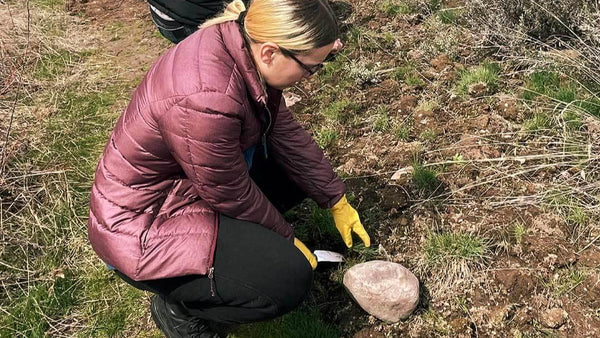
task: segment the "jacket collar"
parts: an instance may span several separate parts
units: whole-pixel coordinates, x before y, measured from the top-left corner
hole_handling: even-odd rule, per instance
[[[244,40],[241,33],[239,24],[234,21],[230,21],[219,25],[225,46],[238,68],[246,84],[250,97],[256,102],[267,108],[268,94],[274,94],[275,97],[280,97],[282,91],[271,88],[265,88],[254,63],[252,59],[251,52]]]

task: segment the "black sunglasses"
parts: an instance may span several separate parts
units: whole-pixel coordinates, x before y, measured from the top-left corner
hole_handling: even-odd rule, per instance
[[[321,69],[323,68],[324,64],[325,63],[316,64],[318,65],[309,66],[300,61],[292,52],[288,50],[281,47],[279,47],[283,55],[291,58],[297,63],[311,76],[313,75]],[[325,58],[324,62],[330,62],[334,60],[337,54],[338,53],[331,53]]]

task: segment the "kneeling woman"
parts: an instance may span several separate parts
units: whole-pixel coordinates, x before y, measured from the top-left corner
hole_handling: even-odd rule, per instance
[[[134,93],[131,102],[118,121],[98,165],[91,195],[91,207],[88,229],[90,242],[100,258],[122,278],[135,287],[157,293],[152,299],[151,313],[158,326],[168,337],[213,336],[209,323],[247,323],[276,317],[294,309],[309,292],[316,260],[307,248],[294,237],[293,228],[280,214],[308,196],[322,207],[331,209],[336,225],[347,245],[352,245],[352,230],[369,246],[369,240],[356,211],[346,202],[344,185],[312,138],[293,118],[283,99],[281,90],[311,76],[338,47],[338,29],[334,15],[326,0],[253,0],[247,10],[241,1],[237,0],[227,6],[223,15],[207,22],[202,28],[158,59]]]

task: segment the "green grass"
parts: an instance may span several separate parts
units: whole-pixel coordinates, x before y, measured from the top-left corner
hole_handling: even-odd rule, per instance
[[[437,11],[441,8],[443,4],[443,0],[427,0],[426,3],[430,11],[433,12]]]
[[[430,233],[427,238],[424,249],[425,257],[427,263],[433,266],[437,266],[441,264],[450,263],[453,261],[471,262],[480,261],[485,258],[488,248],[487,243],[481,238],[471,234],[461,233]]]
[[[90,186],[96,163],[120,110],[116,103],[127,98],[132,84],[121,82],[115,78],[114,66],[99,57],[94,50],[78,50],[77,39],[62,40],[66,27],[75,23],[64,11],[65,1],[37,1],[31,3],[33,13],[53,13],[31,31],[42,35],[45,50],[51,51],[40,55],[30,75],[35,79],[43,81],[44,85],[31,92],[27,100],[20,102],[47,114],[33,115],[28,122],[27,139],[14,141],[26,144],[23,151],[10,157],[7,165],[8,175],[14,175],[10,191],[2,189],[2,197],[15,202],[11,211],[3,210],[3,230],[12,234],[0,256],[0,260],[9,266],[0,266],[6,293],[0,302],[0,337],[15,337],[72,336],[83,332],[87,336],[120,336],[147,311],[139,306],[143,293],[125,285],[94,256],[88,243],[85,223],[88,215]],[[82,25],[77,25],[75,29],[87,29]]]
[[[540,131],[548,129],[552,126],[552,122],[551,118],[546,115],[548,114],[542,113],[537,113],[532,117],[524,121],[523,124],[523,129],[527,131],[532,132]]]
[[[556,104],[554,109],[561,110],[571,104],[572,107],[595,116],[600,117],[600,100],[596,96],[564,76],[556,72],[544,70],[535,72],[526,78],[525,88],[521,96],[524,100],[532,100],[541,98],[552,99]],[[576,129],[580,126],[578,114],[572,111],[567,110],[570,115],[566,121],[571,129]],[[588,87],[592,88],[595,86],[591,85]],[[572,121],[576,121],[573,123],[568,123]]]
[[[549,281],[545,283],[545,287],[549,289],[554,297],[559,298],[569,294],[571,292],[578,286],[584,282],[586,277],[586,273],[582,270],[579,270],[573,267],[569,267],[571,268],[561,270],[556,274],[551,276]]]
[[[320,208],[313,200],[307,200],[304,203],[302,208],[295,208],[289,211],[285,215],[286,219],[292,219],[293,224],[295,224],[295,236],[306,244],[307,243],[321,242],[333,239],[339,237],[339,233],[335,227],[335,224],[332,216],[330,210]]]
[[[331,145],[337,140],[339,136],[339,132],[335,129],[330,127],[323,127],[317,131],[315,136],[315,140],[319,146],[320,147],[324,149]]]
[[[51,282],[34,284],[25,294],[18,298],[13,300],[9,309],[9,315],[0,319],[0,336],[5,337],[16,336],[20,335],[28,337],[42,337],[49,328],[48,318],[58,318],[68,316],[80,296],[81,288],[76,278],[69,273],[62,277],[60,277]]]
[[[377,42],[377,34],[370,30],[366,28],[356,26],[352,26],[348,31],[344,40],[346,44],[345,49],[349,54],[352,50],[357,49],[367,51],[375,51],[379,49]]]
[[[385,32],[381,37],[383,41],[384,47],[388,49],[394,49],[396,45],[396,34],[391,32]]]
[[[342,50],[336,57],[333,61],[324,63],[322,70],[317,73],[317,76],[321,82],[326,82],[337,76],[341,77],[343,75],[342,72],[346,61],[348,57],[346,54],[346,50]]]
[[[33,75],[37,78],[47,80],[63,75],[68,72],[68,68],[75,64],[80,63],[87,53],[80,53],[64,50],[60,50],[43,55],[37,64]]]
[[[392,130],[393,135],[399,140],[402,141],[408,141],[410,137],[410,133],[411,129],[409,126],[402,122],[398,122],[393,125]]]
[[[437,172],[433,170],[428,169],[419,164],[413,164],[413,175],[412,179],[415,185],[419,190],[424,191],[433,191],[438,187],[440,183],[437,177]]]
[[[468,95],[469,87],[472,85],[480,83],[485,84],[489,93],[493,93],[497,90],[499,81],[499,75],[502,68],[497,63],[486,62],[476,67],[464,71],[460,74],[460,78],[457,85],[457,92],[462,95]]]
[[[297,310],[280,318],[274,320],[240,327],[235,333],[228,336],[230,338],[303,338],[308,337],[331,338],[339,337],[339,332],[325,320],[321,318],[319,313],[316,311],[309,312]]]
[[[540,71],[534,73],[530,75],[526,82],[526,88],[523,93],[522,97],[527,100],[531,100],[538,96],[543,95],[548,95],[552,97],[560,91],[564,92],[565,88],[561,84],[560,74],[548,71]]]
[[[426,129],[419,134],[419,138],[424,141],[428,141],[430,142],[435,140],[437,136],[436,132],[434,130],[428,129]]]
[[[406,3],[402,1],[396,0],[384,0],[378,6],[379,10],[388,16],[393,17],[402,14],[410,14],[415,11]]]
[[[140,305],[145,296],[143,292],[126,284],[119,279],[115,274],[101,265],[100,267],[94,269],[83,278],[84,291],[87,299],[91,300],[90,304],[86,307],[84,315],[88,317],[90,321],[82,333],[83,336],[100,336],[111,337],[120,335],[126,330],[128,326],[134,324],[142,318],[145,314],[146,309]],[[110,300],[114,304],[106,304],[97,300]]]
[[[568,129],[574,131],[578,131],[582,128],[583,124],[583,121],[580,114],[574,112],[570,110],[567,110],[562,114],[562,118],[563,122]]]
[[[52,8],[58,8],[66,6],[65,5],[65,1],[67,0],[33,0],[32,3],[37,6]]]
[[[360,107],[360,105],[347,99],[341,99],[343,100],[336,101],[323,108],[322,112],[328,119],[333,121],[342,123],[353,117]]]
[[[385,106],[378,106],[373,113],[372,118],[373,122],[372,123],[372,130],[378,132],[386,132],[391,128],[392,124],[389,114],[389,109]]]
[[[421,78],[416,70],[416,66],[411,63],[398,67],[391,73],[391,78],[397,81],[402,82],[410,86],[423,86],[424,82]]]
[[[513,235],[517,244],[521,244],[523,242],[524,236],[528,233],[527,229],[523,223],[517,222],[513,227]]]
[[[458,18],[458,13],[456,10],[450,9],[443,9],[445,10],[441,10],[438,12],[436,14],[442,23],[447,24],[455,24]]]

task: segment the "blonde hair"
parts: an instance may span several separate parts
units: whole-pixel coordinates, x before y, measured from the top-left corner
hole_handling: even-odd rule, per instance
[[[243,25],[244,31],[253,42],[272,42],[295,54],[305,53],[312,49],[322,47],[334,42],[339,37],[339,31],[336,19],[333,11],[326,0],[252,0],[247,11]],[[224,22],[237,20],[239,16],[246,8],[242,0],[234,0],[225,9],[221,15],[207,21],[200,27],[203,28]]]

